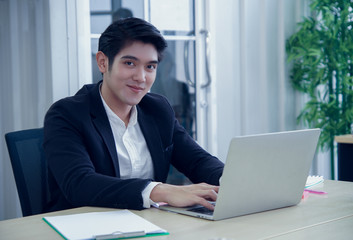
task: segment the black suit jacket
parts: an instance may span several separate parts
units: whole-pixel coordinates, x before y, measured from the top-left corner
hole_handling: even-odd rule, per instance
[[[148,93],[137,106],[138,120],[152,158],[155,174],[154,179],[120,179],[118,158],[112,131],[99,92],[99,83],[84,86],[75,96],[62,99],[52,105],[46,115],[44,123],[44,149],[46,158],[48,162],[48,173],[50,196],[51,201],[48,205],[48,211],[60,210],[80,206],[93,206],[138,209],[144,208],[141,193],[150,181],[156,181],[165,182],[171,164],[195,183],[203,182],[218,185],[223,171],[223,163],[203,150],[188,134],[175,118],[173,110],[165,98],[156,94]]]

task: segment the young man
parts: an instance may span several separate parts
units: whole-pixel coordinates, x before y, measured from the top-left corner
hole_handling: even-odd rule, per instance
[[[148,93],[155,79],[157,67],[167,43],[158,30],[148,22],[135,18],[129,18],[112,23],[102,34],[99,41],[99,50],[96,56],[97,63],[104,79],[97,84],[86,85],[74,96],[63,99],[53,104],[46,114],[44,125],[44,148],[47,161],[50,193],[49,211],[85,206],[93,206],[136,209],[148,208],[155,202],[166,202],[174,206],[188,206],[198,203],[213,210],[213,206],[206,200],[216,200],[217,196],[219,181],[223,171],[223,163],[203,150],[188,134],[175,118],[173,110],[165,98],[156,94]],[[194,184],[186,186],[177,186],[165,184],[170,164],[186,175]]]

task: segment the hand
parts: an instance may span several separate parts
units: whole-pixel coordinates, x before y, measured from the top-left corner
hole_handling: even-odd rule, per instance
[[[201,183],[199,184],[185,185],[181,186],[166,184],[159,184],[155,186],[150,195],[151,200],[155,202],[165,202],[172,206],[179,207],[185,207],[194,205],[199,204],[209,209],[213,210],[214,206],[207,201],[216,201],[219,188],[219,186],[210,185],[205,183]]]

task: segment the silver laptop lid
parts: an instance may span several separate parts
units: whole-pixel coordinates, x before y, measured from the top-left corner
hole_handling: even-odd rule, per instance
[[[295,205],[300,202],[305,184],[315,153],[320,133],[320,129],[311,129],[307,130],[303,130],[247,136],[233,138],[230,144],[224,171],[222,176],[220,189],[213,218],[216,220],[269,210],[284,207]]]

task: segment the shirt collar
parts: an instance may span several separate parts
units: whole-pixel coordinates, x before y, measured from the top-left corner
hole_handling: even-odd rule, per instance
[[[100,96],[104,106],[106,112],[110,121],[114,121],[125,126],[125,124],[111,109],[105,101],[101,93],[101,82],[99,89]],[[137,122],[137,109],[135,105],[134,105],[131,110],[130,115],[128,126],[134,126]]]

